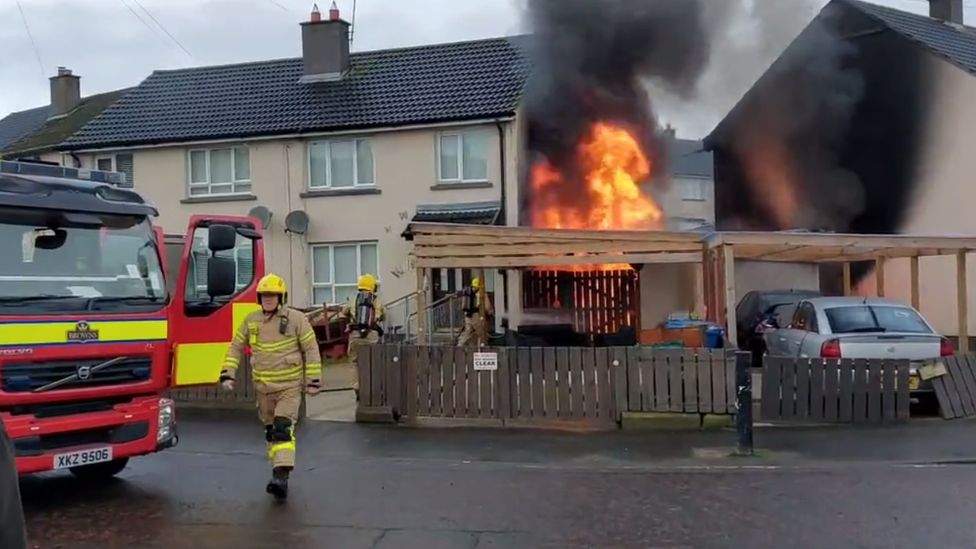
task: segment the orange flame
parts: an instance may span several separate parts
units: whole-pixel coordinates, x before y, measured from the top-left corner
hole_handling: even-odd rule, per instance
[[[663,218],[663,211],[652,199],[641,191],[640,184],[651,176],[651,163],[643,151],[637,139],[625,129],[608,123],[600,122],[593,125],[588,135],[578,146],[577,151],[585,191],[582,196],[572,197],[566,194],[576,192],[577,186],[566,181],[564,176],[545,159],[532,166],[531,183],[533,192],[530,222],[533,227],[546,228],[613,230],[646,230],[659,229]],[[603,265],[595,268],[601,270],[630,270],[630,265]],[[570,270],[590,270],[594,268],[577,267]]]

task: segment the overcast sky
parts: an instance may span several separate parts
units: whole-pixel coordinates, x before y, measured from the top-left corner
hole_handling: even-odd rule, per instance
[[[82,94],[87,95],[135,85],[155,69],[197,66],[299,56],[301,51],[299,21],[306,20],[313,2],[309,0],[18,0],[0,0],[0,115],[49,103],[48,77],[61,65],[82,76]],[[702,76],[702,92],[694,98],[661,97],[656,108],[661,118],[675,124],[681,136],[699,137],[709,130],[827,0],[772,0],[777,7],[763,35],[745,20],[726,26],[714,42],[712,50],[726,57]],[[364,50],[507,35],[525,30],[524,0],[358,0],[353,50]],[[927,13],[927,0],[871,0],[917,13]],[[755,0],[704,0],[708,2],[741,4],[746,12]],[[350,18],[353,0],[337,0],[345,18]],[[331,0],[318,0],[324,15]],[[967,21],[976,14],[976,8],[968,7]],[[795,4],[795,9],[781,9],[779,5]],[[36,55],[27,29],[38,47]]]

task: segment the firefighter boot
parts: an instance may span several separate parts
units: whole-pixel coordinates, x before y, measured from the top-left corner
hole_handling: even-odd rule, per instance
[[[275,467],[273,470],[273,475],[271,480],[266,487],[268,493],[273,495],[277,500],[283,500],[287,498],[288,488],[289,468],[285,467]]]

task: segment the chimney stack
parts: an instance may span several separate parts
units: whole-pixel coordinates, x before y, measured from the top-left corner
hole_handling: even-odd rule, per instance
[[[71,70],[64,67],[58,67],[58,71],[56,76],[50,77],[50,102],[52,109],[52,117],[66,114],[72,111],[81,101],[80,86],[80,77],[72,74]]]
[[[929,0],[930,8],[930,17],[941,20],[945,22],[962,25],[964,21],[963,8],[963,0]]]
[[[309,21],[301,23],[304,73],[300,81],[304,83],[337,81],[342,79],[349,70],[349,40],[350,24],[342,19],[338,8],[333,0],[329,13],[329,18],[323,21],[317,5],[313,5],[313,10]]]

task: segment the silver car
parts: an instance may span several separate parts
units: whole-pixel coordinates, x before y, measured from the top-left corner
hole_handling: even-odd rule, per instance
[[[932,391],[930,384],[921,384],[916,368],[937,358],[954,354],[955,350],[949,340],[936,332],[928,321],[913,307],[888,299],[853,297],[814,297],[798,302],[788,325],[767,331],[764,336],[768,355],[805,358],[825,358],[908,359],[912,361],[910,387],[913,393]]]

